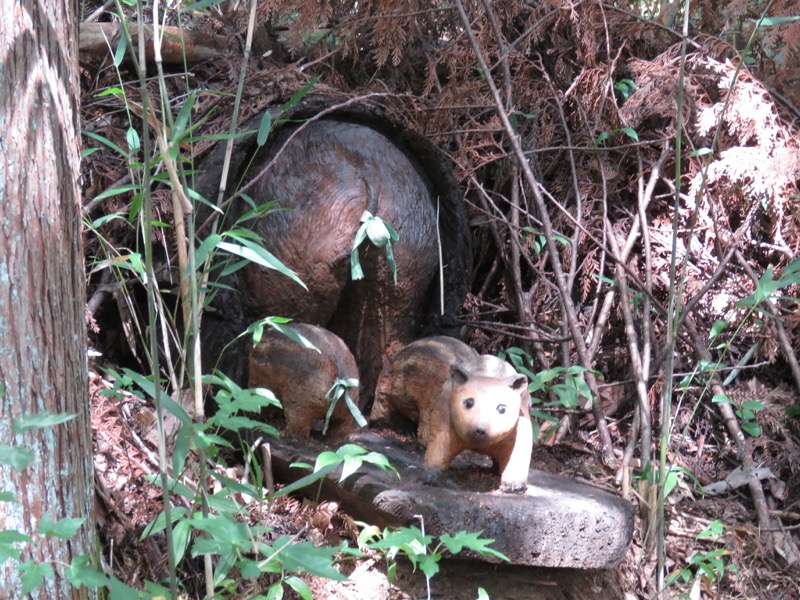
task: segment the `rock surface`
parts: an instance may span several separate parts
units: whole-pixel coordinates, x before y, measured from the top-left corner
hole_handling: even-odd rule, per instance
[[[421,515],[426,532],[434,534],[483,531],[482,537],[496,539],[491,547],[507,555],[513,565],[586,569],[612,569],[623,559],[632,536],[634,511],[631,504],[601,489],[533,469],[529,472],[528,489],[526,495],[506,494],[490,491],[497,487],[497,475],[491,474],[490,459],[469,452],[453,462],[441,487],[422,483],[422,453],[413,443],[400,440],[391,435],[362,432],[351,436],[351,442],[384,454],[402,477],[366,465],[339,485],[336,472],[327,476],[322,485],[322,496],[339,501],[345,509],[356,518],[378,525],[419,525]],[[317,450],[293,447],[284,441],[273,442],[273,468],[278,481],[293,481],[307,474],[307,470],[288,467],[292,462],[301,461],[313,464]],[[317,482],[308,488],[309,494],[316,495],[319,488]]]

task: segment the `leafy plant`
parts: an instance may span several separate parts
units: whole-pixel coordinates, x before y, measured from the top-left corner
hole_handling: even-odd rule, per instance
[[[523,232],[531,236],[523,236],[524,239],[530,243],[533,248],[534,252],[538,255],[545,249],[547,241],[545,234],[540,229],[530,226],[525,226],[520,229]],[[556,241],[565,247],[569,247],[571,243],[569,239],[562,235],[556,234],[555,237]]]
[[[624,78],[616,82],[613,87],[617,91],[618,91],[624,103],[625,99],[626,100],[636,91],[637,87],[636,83],[632,80],[628,78]]]
[[[330,403],[325,419],[322,434],[326,434],[330,419],[339,400],[343,399],[354,418],[360,427],[366,427],[367,423],[366,419],[350,396],[347,390],[359,387],[359,380],[354,378],[337,378],[330,389],[326,394],[326,398]]]
[[[353,280],[359,280],[364,278],[364,273],[360,263],[358,248],[367,238],[378,248],[385,248],[387,262],[392,272],[395,286],[397,283],[397,271],[392,248],[392,244],[399,240],[399,235],[387,222],[365,210],[360,219],[361,224],[355,235],[351,253],[351,276]]]
[[[726,550],[722,549],[705,552],[697,552],[690,557],[687,566],[678,569],[669,574],[665,582],[668,587],[678,582],[688,583],[693,580],[708,587],[721,581],[726,571],[738,574],[738,570],[734,564],[726,562],[725,558],[730,553]],[[689,594],[681,597],[690,598]]]
[[[454,555],[466,550],[475,552],[482,556],[508,561],[508,557],[500,552],[489,547],[495,540],[480,537],[482,532],[470,533],[462,531],[454,535],[444,534],[438,537],[438,542],[434,544],[434,536],[425,534],[423,530],[415,526],[381,530],[374,526],[365,525],[358,537],[359,548],[383,553],[387,561],[387,573],[390,581],[395,578],[397,565],[396,558],[401,555],[407,557],[415,571],[418,567],[426,579],[428,590],[428,598],[430,598],[430,581],[439,571],[439,564],[446,551]]]
[[[297,462],[290,465],[293,467],[311,469],[311,473],[280,490],[275,496],[279,496],[294,492],[320,480],[341,465],[342,469],[339,479],[340,483],[353,474],[365,463],[371,464],[385,471],[391,471],[400,477],[396,469],[383,454],[369,451],[355,444],[347,444],[334,451],[325,451],[319,454],[313,467],[306,463]]]
[[[56,575],[52,563],[29,560],[20,561],[25,547],[36,543],[34,539],[16,530],[4,529],[0,531],[0,566],[9,560],[16,561],[22,584],[20,592],[24,595],[31,593],[43,586],[46,580],[52,580]],[[82,585],[90,589],[107,588],[113,593],[115,598],[138,598],[138,593],[112,576],[107,575],[93,566],[88,555],[74,557],[72,563],[66,566],[65,573],[71,584],[78,590]],[[68,539],[75,537],[85,522],[84,518],[65,518],[54,520],[52,515],[46,513],[41,516],[36,529],[41,536]],[[54,427],[76,418],[74,414],[51,414],[49,411],[14,420],[13,429],[18,434],[28,430]],[[28,468],[36,459],[31,451],[25,448],[16,446],[0,446],[0,463],[21,472]],[[13,493],[0,489],[0,503],[6,502],[13,503],[20,502]]]
[[[610,132],[606,131],[600,133],[594,141],[594,145],[598,146],[605,142],[610,141],[614,135],[622,134],[635,141],[639,141],[638,133],[632,128],[628,127],[624,127],[622,128],[616,128]]]
[[[761,429],[756,419],[756,413],[764,409],[764,405],[760,402],[752,399],[739,402],[733,402],[727,395],[721,394],[715,394],[712,398],[712,403],[729,403],[734,405],[734,410],[740,421],[740,425],[743,430],[754,437],[761,435]]]
[[[569,367],[556,367],[536,372],[533,365],[533,357],[523,349],[518,347],[510,347],[498,355],[502,358],[510,362],[518,372],[527,376],[529,380],[528,390],[531,395],[531,416],[533,417],[534,439],[538,439],[542,421],[557,423],[558,419],[544,409],[560,406],[569,409],[578,407],[580,398],[592,399],[591,392],[582,375],[589,370],[576,365]],[[547,401],[546,396],[552,393],[556,396],[557,401]]]

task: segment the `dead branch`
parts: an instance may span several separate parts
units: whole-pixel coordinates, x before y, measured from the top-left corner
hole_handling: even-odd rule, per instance
[[[168,26],[163,28],[161,47],[162,59],[165,64],[173,65],[194,64],[207,60],[232,55],[229,41],[226,37],[201,31],[182,29]],[[110,58],[116,50],[122,35],[122,26],[117,23],[81,23],[79,35],[79,49],[82,60]],[[151,26],[145,26],[145,46],[147,61],[154,61],[153,30]],[[138,34],[132,30],[132,42],[138,49]]]
[[[525,156],[517,134],[510,122],[498,90],[484,57],[482,50],[473,32],[470,20],[465,11],[462,0],[456,0],[456,5],[468,38],[488,84],[498,113],[519,165],[525,177],[526,183],[532,192],[545,230],[545,236],[557,286],[562,299],[562,305],[565,320],[570,330],[582,365],[588,369],[591,368],[585,343],[583,338],[562,267],[553,227],[538,183]],[[597,383],[593,373],[586,371],[586,381],[593,395],[592,410],[601,443],[602,454],[605,462],[610,465],[617,463],[606,420],[598,401]]]

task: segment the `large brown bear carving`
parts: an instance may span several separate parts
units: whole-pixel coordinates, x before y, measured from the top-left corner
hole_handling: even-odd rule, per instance
[[[283,125],[273,129],[265,148],[257,149],[254,134],[237,143],[227,189],[255,180],[246,193],[258,205],[274,200],[276,208],[249,225],[260,236],[264,246],[304,281],[308,291],[281,273],[252,264],[230,276],[218,277],[227,262],[222,260],[210,280],[220,283],[203,318],[204,371],[217,367],[244,384],[247,342],[229,343],[252,322],[267,316],[284,316],[330,329],[344,340],[356,358],[361,374],[362,403],[371,396],[387,350],[428,334],[456,334],[456,316],[466,295],[469,259],[469,233],[462,198],[446,158],[429,141],[367,108],[352,108],[318,117],[330,102],[319,98],[305,101],[289,114],[280,114]],[[358,248],[365,279],[351,279],[350,254],[364,211],[380,217],[397,231],[400,239],[392,246],[397,272],[396,286],[384,251],[366,241]],[[218,148],[205,162],[196,190],[207,198],[216,198],[223,148]],[[252,207],[239,197],[229,204],[221,231]],[[441,239],[443,284],[440,284],[439,235]],[[201,221],[206,219],[209,211],[200,211]],[[249,123],[251,130],[258,127],[257,121]]]

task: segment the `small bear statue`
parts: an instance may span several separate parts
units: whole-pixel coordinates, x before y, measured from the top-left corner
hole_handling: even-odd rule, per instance
[[[284,433],[291,438],[308,437],[313,430],[322,429],[319,424],[324,422],[331,402],[326,396],[336,381],[348,379],[358,382],[359,372],[353,356],[341,338],[319,326],[297,323],[292,323],[286,326],[312,343],[319,351],[301,346],[298,342],[277,331],[268,331],[260,342],[251,348],[249,358],[249,387],[264,387],[272,391],[282,403],[286,423]],[[354,418],[342,397],[337,403],[331,415],[327,435],[338,440],[345,437],[352,431]],[[359,390],[357,385],[346,390],[354,404],[359,407]]]
[[[469,449],[492,458],[501,475],[500,491],[525,494],[532,451],[533,434],[530,418],[530,396],[527,390],[528,380],[506,362],[494,356],[480,355],[464,343],[452,338],[438,336],[419,340],[402,348],[384,368],[378,379],[372,417],[387,418],[396,412],[418,423],[417,439],[426,449],[424,460],[426,479],[433,482],[443,473],[458,454]]]

